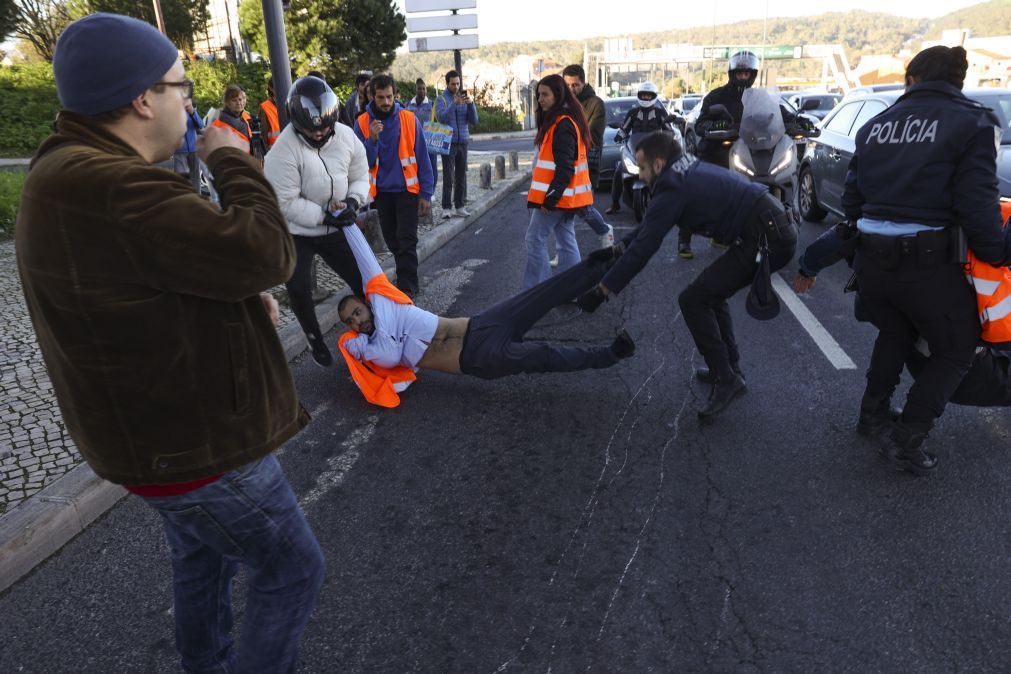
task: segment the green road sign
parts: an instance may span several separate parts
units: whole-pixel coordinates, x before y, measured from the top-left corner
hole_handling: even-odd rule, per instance
[[[768,45],[764,47],[751,45],[742,45],[740,46],[724,46],[704,47],[703,58],[710,59],[725,60],[738,51],[744,50],[753,51],[759,58],[772,59],[785,59],[800,58],[802,54],[802,47],[789,45]]]

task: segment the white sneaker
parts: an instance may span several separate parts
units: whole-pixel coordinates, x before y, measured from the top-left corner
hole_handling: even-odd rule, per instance
[[[468,217],[472,215],[466,208],[460,207],[462,208],[456,208],[455,211],[456,216],[461,217]]]
[[[612,225],[608,225],[608,231],[600,236],[600,248],[604,248],[613,246],[615,242],[614,233],[614,229]]]
[[[549,266],[552,268],[557,268],[558,264],[558,256],[556,255],[550,260],[549,261]]]
[[[446,210],[442,212],[442,218],[443,220],[447,220],[451,219],[452,215],[451,211],[447,210]]]

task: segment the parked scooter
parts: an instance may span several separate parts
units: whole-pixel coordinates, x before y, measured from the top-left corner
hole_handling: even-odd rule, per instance
[[[647,184],[639,178],[639,171],[635,156],[635,149],[643,138],[650,133],[631,133],[624,141],[620,153],[622,189],[622,201],[628,206],[632,208],[636,223],[641,223],[650,200],[650,191]],[[683,138],[679,130],[675,129],[665,129],[664,132],[672,134],[679,144],[683,144]]]
[[[801,117],[787,130],[780,109],[778,93],[769,88],[748,88],[743,95],[743,114],[739,127],[733,125],[731,116],[723,105],[712,106],[711,113],[718,116],[722,114],[729,123],[726,129],[708,131],[706,140],[731,145],[729,168],[745,176],[750,180],[767,185],[771,193],[789,209],[794,211],[797,188],[797,169],[799,164],[797,141],[819,136],[820,131],[811,120]]]

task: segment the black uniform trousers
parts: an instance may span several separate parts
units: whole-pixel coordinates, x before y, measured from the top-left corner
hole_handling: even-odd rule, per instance
[[[774,212],[781,215],[785,209],[770,195],[760,200],[738,238],[725,253],[703,270],[679,295],[679,304],[686,324],[698,349],[710,370],[722,378],[728,375],[728,370],[737,369],[740,357],[727,300],[739,291],[751,285],[758,267],[757,257],[763,233],[768,240],[770,269],[774,272],[783,267],[794,257],[797,241],[797,229],[793,223],[779,230],[778,236],[770,236],[761,216],[763,212]]]
[[[460,357],[460,366],[463,373],[485,379],[491,379],[523,373],[562,372],[606,368],[614,365],[619,361],[609,346],[597,347],[579,347],[557,346],[542,342],[523,342],[523,335],[552,308],[572,300],[597,285],[613,262],[584,261],[490,308],[471,318],[464,340]]]
[[[357,294],[363,293],[363,283],[357,263],[343,232],[339,229],[329,234],[314,237],[293,235],[296,251],[296,265],[292,276],[285,284],[292,310],[302,329],[307,335],[312,334],[320,336],[320,329],[312,297],[311,273],[314,256],[318,254],[331,269]]]
[[[918,336],[925,338],[930,351],[908,393],[901,421],[913,431],[926,433],[941,414],[969,369],[979,342],[981,328],[976,311],[976,299],[960,265],[948,263],[922,264],[915,253],[903,254],[884,265],[865,249],[860,249],[856,260],[861,306],[879,330],[872,353],[861,410],[874,411],[891,398]]]
[[[375,198],[375,205],[378,212],[381,228],[385,243],[394,256],[397,278],[396,285],[400,290],[414,294],[419,291],[417,246],[418,240],[418,213],[419,195],[406,191],[401,192],[378,192]]]

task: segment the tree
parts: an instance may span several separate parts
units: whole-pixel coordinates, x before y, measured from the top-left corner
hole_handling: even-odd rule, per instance
[[[362,70],[386,70],[393,61],[395,49],[406,39],[406,20],[390,0],[293,0],[289,9],[284,15],[289,55],[293,69],[301,75],[311,69],[321,70],[333,82],[347,81]],[[240,6],[240,32],[252,49],[265,57],[269,57],[263,21],[261,2],[247,1]]]
[[[39,55],[48,61],[52,61],[57,40],[61,32],[72,19],[66,4],[57,0],[15,0],[17,14],[15,22],[15,34],[29,42]]]
[[[0,0],[0,41],[1,41],[16,30],[18,13],[18,8],[14,0]]]
[[[208,0],[160,0],[167,37],[180,48],[187,51],[192,50],[195,33],[203,31],[209,19]],[[84,0],[90,12],[109,12],[122,14],[143,20],[157,26],[152,0]],[[258,4],[252,1],[242,4]]]

